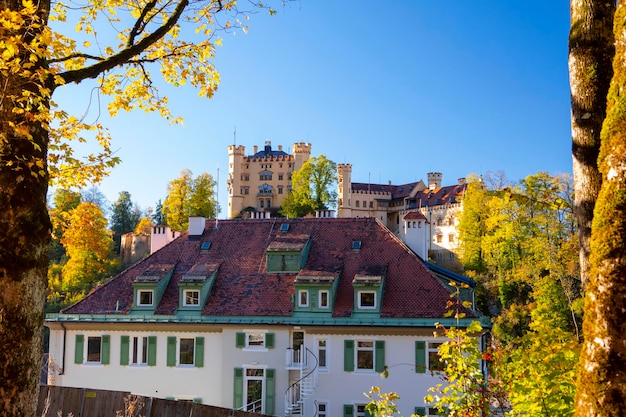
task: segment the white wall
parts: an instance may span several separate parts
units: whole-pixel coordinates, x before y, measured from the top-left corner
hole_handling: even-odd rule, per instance
[[[188,399],[201,398],[203,403],[228,408],[233,407],[233,384],[234,368],[257,367],[276,370],[276,415],[284,415],[284,394],[289,385],[289,372],[285,365],[286,352],[290,344],[290,326],[225,326],[221,330],[213,327],[211,331],[151,331],[143,324],[124,324],[128,330],[120,331],[68,330],[66,337],[65,371],[63,375],[58,374],[63,346],[63,329],[51,329],[50,344],[51,357],[57,367],[51,367],[49,383],[53,385],[127,391],[151,397]],[[366,404],[367,398],[362,394],[369,391],[372,386],[380,386],[384,392],[395,391],[401,396],[398,405],[402,416],[410,416],[416,406],[423,406],[423,399],[428,389],[441,381],[429,373],[415,373],[415,340],[433,340],[432,336],[402,335],[325,334],[309,332],[305,330],[305,346],[317,354],[317,339],[327,339],[327,369],[319,372],[319,384],[316,392],[306,403],[306,417],[312,417],[316,413],[314,400],[328,402],[327,416],[343,417],[343,404]],[[389,378],[384,379],[375,371],[344,372],[344,343],[345,339],[358,340],[385,340],[385,363],[389,368]],[[204,336],[204,366],[200,368],[184,366],[166,367],[167,336],[188,337]],[[120,365],[121,335],[136,336],[157,336],[157,366]],[[75,338],[77,334],[85,334],[85,344],[89,335],[98,336],[107,334],[111,336],[110,365],[74,364]],[[236,333],[248,330],[257,330],[271,332],[276,336],[274,349],[243,349],[235,347]],[[336,333],[336,329],[329,327],[329,331]],[[373,328],[365,328],[369,334]]]

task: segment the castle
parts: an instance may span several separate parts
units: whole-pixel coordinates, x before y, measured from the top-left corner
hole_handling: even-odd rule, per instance
[[[311,156],[311,144],[302,142],[293,144],[292,154],[285,152],[280,144],[277,150],[273,150],[270,141],[265,141],[265,146],[261,151],[255,145],[253,155],[246,155],[244,146],[229,145],[228,149],[229,159],[229,173],[227,181],[228,189],[228,218],[252,216],[267,213],[273,216],[278,212],[291,187],[291,179],[292,173],[300,169],[304,163]]]

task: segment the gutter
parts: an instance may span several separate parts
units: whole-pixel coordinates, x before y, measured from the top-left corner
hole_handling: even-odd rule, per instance
[[[66,348],[66,340],[67,330],[63,322],[60,322],[60,325],[63,330],[63,345],[62,350],[61,367],[60,371],[57,375],[64,375],[65,364]]]

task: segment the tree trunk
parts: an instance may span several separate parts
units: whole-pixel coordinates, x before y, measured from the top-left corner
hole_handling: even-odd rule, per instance
[[[626,3],[622,0],[618,5],[615,17],[616,52],[613,66],[614,74],[607,102],[607,115],[602,130],[599,166],[602,177],[602,184],[595,208],[592,227],[589,281],[586,288],[583,332],[585,340],[581,357],[581,365],[577,385],[576,416],[626,416],[626,322],[623,317],[626,306],[626,100],[623,96],[626,85]]]
[[[597,162],[600,146],[600,134],[603,121],[606,115],[606,99],[612,75],[612,61],[614,53],[613,36],[613,17],[615,10],[615,2],[600,0],[570,0],[571,27],[569,38],[569,68],[571,93],[572,147],[575,200],[575,211],[579,229],[581,278],[583,287],[587,284],[589,272],[589,250],[593,212],[602,179],[597,166]]]
[[[49,100],[41,95],[36,75],[1,71],[0,83],[3,87],[0,97],[0,370],[0,416],[35,416],[42,361],[42,342],[44,307],[48,259],[48,247],[51,230],[46,203],[48,181],[47,166],[48,133],[37,120],[36,112],[49,107]],[[0,41],[16,35],[23,43],[14,57],[22,62],[28,62],[30,52],[22,45],[28,45],[41,29],[33,28],[22,28],[16,31],[4,30],[0,33]],[[21,11],[21,0],[0,0],[0,10]],[[46,20],[50,2],[44,0],[39,3],[41,13],[38,18]],[[33,100],[23,100],[27,93],[32,93],[36,103],[42,107],[32,108]],[[32,69],[45,68],[45,61],[41,58]]]

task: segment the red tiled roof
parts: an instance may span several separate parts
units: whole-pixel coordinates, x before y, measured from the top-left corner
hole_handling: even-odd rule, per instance
[[[429,206],[433,206],[456,203],[460,203],[467,185],[459,184],[457,185],[440,187],[433,190],[427,189],[416,193],[415,197],[409,199],[409,205],[416,208]]]
[[[213,223],[208,223],[202,236],[189,237],[186,233],[150,256],[93,290],[86,298],[64,310],[65,314],[128,314],[132,306],[134,280],[157,265],[175,265],[175,270],[154,314],[175,314],[178,307],[178,282],[186,275],[193,275],[197,269],[214,270],[219,266],[215,280],[202,314],[216,316],[268,316],[287,317],[292,315],[294,283],[299,273],[265,273],[266,251],[271,243],[293,237],[301,241],[305,235],[311,238],[309,253],[300,275],[310,277],[323,277],[338,276],[339,280],[333,313],[334,317],[349,317],[353,310],[353,279],[357,276],[376,276],[384,274],[384,290],[381,311],[382,318],[441,318],[447,310],[450,292],[412,251],[375,218],[317,218],[305,219],[221,220],[216,229]],[[207,241],[212,242],[208,251],[200,251],[200,245]],[[361,249],[352,250],[352,241],[361,241]],[[289,223],[288,232],[280,231],[280,223]],[[468,318],[477,316],[468,310]]]
[[[403,217],[403,220],[427,220],[426,216],[424,214],[417,210],[407,212]]]
[[[351,185],[351,190],[354,191],[373,192],[382,193],[387,193],[391,195],[391,199],[399,199],[404,198],[409,196],[409,195],[420,182],[415,182],[406,184],[398,185],[373,184],[367,183],[360,183],[352,182]]]

